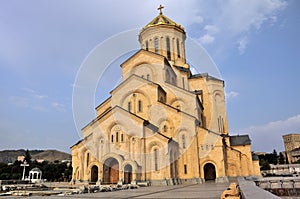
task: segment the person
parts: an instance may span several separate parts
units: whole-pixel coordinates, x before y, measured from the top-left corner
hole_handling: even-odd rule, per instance
[[[290,183],[292,189],[296,188],[295,187],[295,181],[293,180],[291,180]]]
[[[267,188],[270,189],[271,187],[271,182],[269,180],[267,183]]]

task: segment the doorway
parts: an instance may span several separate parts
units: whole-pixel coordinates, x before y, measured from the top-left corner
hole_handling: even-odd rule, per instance
[[[215,181],[216,177],[216,173],[215,166],[211,163],[207,163],[206,165],[205,163],[204,170],[204,175],[205,181]]]
[[[127,164],[124,168],[124,183],[126,184],[130,184],[132,181],[132,166],[129,164]]]
[[[104,162],[103,167],[103,183],[106,184],[117,184],[119,179],[119,165],[118,161],[114,158],[109,158]]]
[[[91,181],[92,183],[96,183],[98,180],[98,168],[95,164],[93,167],[92,165],[91,172]]]

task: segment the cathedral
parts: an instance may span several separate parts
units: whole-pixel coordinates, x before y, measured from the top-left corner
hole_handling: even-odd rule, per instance
[[[241,135],[233,136],[229,135],[226,113],[226,107],[224,89],[224,81],[206,73],[192,74],[189,65],[186,60],[185,47],[186,32],[183,27],[164,15],[160,6],[160,13],[141,30],[138,37],[141,49],[121,64],[122,76],[122,82],[110,92],[110,97],[96,107],[97,116],[88,124],[82,128],[83,139],[71,147],[73,172],[71,180],[75,183],[113,184],[144,183],[155,185],[172,185],[186,183],[203,183],[207,181],[226,182],[238,176],[260,176],[259,160],[251,152],[251,141],[248,135]]]

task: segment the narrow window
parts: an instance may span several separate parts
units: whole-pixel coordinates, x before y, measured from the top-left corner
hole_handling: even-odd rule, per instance
[[[155,53],[158,54],[158,38],[155,38]]]
[[[124,140],[124,136],[125,135],[121,134],[121,142],[125,141]]]
[[[209,145],[206,145],[206,150],[209,150]]]
[[[201,150],[204,150],[204,148],[202,144],[201,146]]]
[[[119,138],[119,132],[116,132],[116,142],[118,142]]]
[[[142,112],[142,101],[140,99],[138,102],[138,112]]]
[[[90,160],[89,153],[87,153],[86,165],[88,166],[89,164],[89,160],[90,162],[89,158]]]
[[[186,148],[186,144],[185,135],[182,135],[182,148],[185,149]]]
[[[184,164],[184,174],[187,174],[187,166],[188,165]]]
[[[128,110],[130,113],[131,109],[131,102],[128,102]]]
[[[170,47],[170,40],[168,36],[166,39],[167,55],[167,59],[170,60],[171,60],[171,56]]]
[[[163,127],[164,132],[167,132],[167,126],[165,124]]]
[[[177,55],[179,59],[180,57],[180,50],[179,39],[177,39]]]
[[[211,149],[213,150],[214,146],[215,145],[211,145]]]
[[[222,133],[226,132],[224,130],[224,121],[222,117],[221,120],[222,126],[221,124],[222,129]]]
[[[185,88],[185,84],[184,77],[182,77],[182,86],[184,90]]]
[[[114,142],[114,137],[115,136],[111,135],[111,142]]]
[[[219,132],[221,132],[220,127],[220,118],[218,116],[218,128]]]
[[[148,52],[148,41],[146,41],[146,49]]]
[[[169,70],[166,70],[166,82],[170,83],[170,74]]]
[[[154,151],[154,163],[155,171],[159,170],[158,169],[158,151],[156,148]]]
[[[147,74],[147,80],[150,80],[150,76],[151,75]]]

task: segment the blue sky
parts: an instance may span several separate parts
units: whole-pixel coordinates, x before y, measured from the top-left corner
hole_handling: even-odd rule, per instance
[[[299,99],[300,71],[299,40],[300,2],[295,0],[243,0],[211,1],[189,0],[185,1],[173,0],[130,0],[126,1],[106,0],[75,1],[67,0],[29,0],[25,1],[3,0],[0,4],[0,86],[1,90],[0,97],[0,149],[16,149],[20,148],[39,149],[57,149],[70,152],[69,147],[80,139],[73,120],[72,105],[72,91],[77,72],[85,58],[93,48],[111,36],[127,30],[143,27],[158,14],[157,7],[161,4],[165,5],[164,14],[185,27],[187,34],[205,48],[216,64],[226,85],[227,112],[231,134],[249,134],[253,142],[252,149],[256,151],[271,151],[275,148],[279,151],[283,150],[282,134],[300,133],[300,112]],[[95,98],[95,106],[99,104],[107,95],[98,87]],[[115,64],[115,70],[120,72],[120,67]],[[115,76],[112,80],[116,81],[120,78]]]

